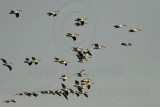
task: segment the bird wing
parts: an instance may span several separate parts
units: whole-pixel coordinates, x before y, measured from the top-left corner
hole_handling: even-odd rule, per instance
[[[79,81],[75,80],[75,84],[78,85],[79,85]]]
[[[32,60],[36,60],[36,58],[34,57],[32,57]]]
[[[64,97],[68,100],[68,98],[66,94],[64,93],[62,93]]]
[[[15,14],[17,18],[19,17],[19,13],[17,13]]]
[[[84,95],[87,97],[89,96],[85,93]]]
[[[64,88],[65,90],[66,87],[62,82],[61,86],[62,84],[62,88]]]
[[[12,68],[11,65],[7,65],[7,66],[11,72]]]
[[[82,75],[85,70],[86,69],[84,69],[80,71],[80,72]]]
[[[80,92],[82,92],[82,87],[79,86],[77,87]]]
[[[6,63],[8,62],[4,59],[2,58],[0,59],[4,62],[2,63]]]
[[[77,40],[76,39],[75,35],[73,38],[72,36],[73,41]]]

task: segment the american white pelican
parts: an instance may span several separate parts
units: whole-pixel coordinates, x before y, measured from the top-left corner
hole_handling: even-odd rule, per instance
[[[126,43],[121,43],[121,45],[126,46],[131,46],[132,44],[128,42]]]
[[[130,32],[136,32],[143,31],[141,29],[136,28],[128,30]]]
[[[94,43],[96,44],[91,44],[95,46],[94,49],[99,49],[104,48],[106,47],[102,44]]]
[[[89,19],[85,18],[78,18],[74,20],[78,22],[75,23],[75,25],[79,26],[83,26],[83,25],[88,23],[86,21]]]
[[[58,15],[59,13],[59,11],[54,11],[46,13],[49,15],[47,16],[53,16],[54,17]]]
[[[2,102],[9,103],[11,102],[16,103],[16,101],[12,99],[8,99],[10,100],[5,100]]]
[[[114,29],[118,28],[122,28],[128,25],[122,24],[118,24],[113,26],[116,28]]]
[[[74,49],[72,51],[78,52],[84,49],[80,47],[71,47]]]
[[[6,61],[5,59],[1,58],[2,62],[3,60],[3,65],[8,67],[11,72],[12,69],[11,63],[12,65],[12,63]]]
[[[80,81],[82,82],[90,82],[92,80],[90,78],[86,78],[82,80]]]
[[[62,79],[64,81],[68,80],[70,77],[65,76],[67,75],[63,75],[58,79]]]
[[[18,93],[14,96],[18,96],[16,95],[20,96],[27,95],[28,92],[20,92],[22,93]]]
[[[78,73],[74,74],[77,75],[79,77],[87,76],[87,74],[83,72],[86,70],[84,69],[82,70]]]
[[[36,91],[39,92],[42,94],[51,94],[55,95],[55,91],[51,90],[44,90],[40,91]]]
[[[75,33],[67,33],[66,35],[67,37],[71,37],[73,40],[74,42],[76,39],[78,35],[79,37],[79,34]]]
[[[69,65],[67,64],[70,63],[70,62],[63,60],[60,59],[55,57],[55,61],[53,62],[59,62],[60,64],[64,64],[65,66]]]
[[[24,62],[24,63],[28,63],[29,66],[32,65],[32,60],[28,58],[27,57],[25,61]]]
[[[82,94],[86,97],[88,97],[88,93],[87,95],[88,92],[83,91],[79,91],[79,94]]]
[[[36,66],[39,62],[40,61],[42,60],[37,59],[34,57],[32,57],[32,63],[35,63]]]
[[[18,9],[16,10],[11,10],[9,14],[15,14],[18,19],[20,13],[21,12],[23,11]]]

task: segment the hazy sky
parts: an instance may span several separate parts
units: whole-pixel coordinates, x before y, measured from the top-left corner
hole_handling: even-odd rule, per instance
[[[159,83],[160,79],[160,32],[159,28],[160,20],[159,7],[160,1],[158,0],[0,0],[0,7],[0,57],[4,58],[13,63],[13,70],[10,71],[0,63],[0,102],[12,98],[18,102],[14,104],[10,103],[11,104],[0,103],[0,107],[45,107],[52,107],[57,106],[74,107],[72,106],[81,107],[95,107],[99,106],[104,107],[160,107],[160,87]],[[80,80],[84,78],[77,78],[74,74],[82,69],[86,69],[86,72],[93,81],[95,83],[88,92],[88,98],[82,95],[79,98],[74,95],[69,95],[69,101],[62,97],[50,95],[39,95],[38,97],[14,96],[17,92],[27,91],[31,92],[33,91],[53,89],[60,89],[62,81],[58,79],[62,74],[66,74],[72,78],[65,82],[66,86],[70,87],[76,90],[73,86],[75,79]],[[79,63],[75,53],[71,50],[73,46],[79,46],[90,49],[93,55],[89,61],[84,63]],[[31,57],[33,56],[42,60],[37,66],[33,65],[29,67],[24,61],[26,57]],[[84,17],[88,18],[88,25],[77,27],[74,24],[76,17]],[[54,57],[58,57],[70,61],[70,63],[67,67],[54,62]],[[77,41],[72,41],[72,39],[65,36],[68,32],[75,32],[80,35],[77,39]],[[20,9],[24,12],[21,13],[19,18],[9,14],[11,9]],[[92,46],[93,43],[101,43],[105,45],[106,49],[94,50]],[[49,17],[46,13],[53,10],[59,10],[60,14],[56,17]],[[124,28],[120,29],[114,29],[113,25],[121,23],[128,25]],[[141,32],[133,33],[127,31],[132,28],[139,28],[143,30]],[[129,47],[120,46],[122,42],[131,42],[133,45]]]

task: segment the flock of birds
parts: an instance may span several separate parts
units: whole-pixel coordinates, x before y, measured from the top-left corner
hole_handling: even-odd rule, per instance
[[[86,97],[88,97],[87,91],[85,91],[90,89],[92,84],[94,84],[91,79],[87,77],[79,81],[77,80],[75,80],[75,82],[73,86],[76,87],[77,90],[72,90],[74,89],[69,88],[63,83],[61,83],[62,88],[57,90],[44,90],[32,92],[21,92],[14,95],[17,96],[28,96],[28,97],[32,96],[37,97],[39,92],[42,94],[49,94],[61,96],[65,96],[63,97],[68,100],[68,96],[70,93],[74,94],[78,97],[82,94]],[[92,55],[91,50],[80,47],[71,47],[73,48],[72,52],[73,51],[77,53],[76,55],[78,59],[77,63],[78,62],[83,63],[83,62],[88,61],[89,57],[90,59]],[[75,21],[74,25],[78,27],[79,26],[83,26],[86,24],[87,24],[88,19],[86,18],[76,18]],[[38,59],[34,57],[30,57],[32,58],[26,58],[24,62],[25,63],[26,63],[30,66],[33,64],[37,65],[41,60]],[[65,64],[63,65],[67,66],[69,62],[70,63],[69,61],[59,58],[55,57],[54,63],[55,62],[56,62],[60,64]],[[1,58],[2,61],[4,66],[8,67],[11,72],[12,69],[12,63],[7,61],[6,59]],[[17,17],[15,18],[19,18],[20,14],[23,11],[18,9],[16,10],[11,10],[9,14],[13,14]],[[79,36],[79,34],[75,33],[68,33],[67,32],[66,37],[71,37],[75,42],[77,38],[77,36]],[[79,72],[73,75],[77,75],[77,77],[83,77],[88,76],[85,72],[84,74],[85,69],[84,69]],[[101,49],[106,47],[102,44],[98,43],[95,43],[91,45],[95,46],[94,47],[94,49]],[[47,12],[48,16],[52,16],[55,17],[61,12],[57,11],[53,11],[51,12]],[[64,74],[58,79],[61,79],[63,82],[71,78],[71,77],[68,76]],[[128,25],[122,24],[116,24],[118,25],[114,25],[115,29],[120,28],[122,28]],[[3,102],[8,103],[12,102],[15,103],[17,102],[13,99],[8,99],[3,101]],[[137,32],[141,31],[141,29],[136,28],[128,30],[130,32]],[[123,42],[125,43],[121,43],[121,45],[126,46],[131,46],[132,44],[128,42]]]

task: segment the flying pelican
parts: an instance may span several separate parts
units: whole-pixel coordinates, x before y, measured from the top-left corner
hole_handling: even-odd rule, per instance
[[[87,76],[88,75],[84,73],[85,69],[82,70],[78,73],[74,74],[77,75],[79,77]]]
[[[16,10],[11,10],[9,14],[15,14],[18,19],[20,13],[21,12],[23,11],[18,9]]]
[[[81,25],[87,24],[87,22],[85,22],[89,19],[85,18],[78,18],[74,20],[81,23]]]
[[[84,49],[82,50],[85,55],[86,53],[90,55],[91,57],[92,55],[89,49]]]
[[[76,39],[78,35],[79,37],[79,34],[75,33],[67,33],[66,35],[67,37],[71,37],[73,40],[74,42]]]
[[[36,91],[39,92],[42,94],[51,94],[55,95],[55,91],[51,90],[44,90],[40,91]]]
[[[67,75],[63,75],[58,79],[62,79],[64,81],[68,80],[70,77],[65,76]]]
[[[27,95],[28,92],[20,92],[22,93],[18,93],[14,96],[20,95],[18,96]]]
[[[24,63],[28,63],[29,66],[32,65],[32,60],[28,58],[27,57],[25,61],[24,62]]]
[[[52,15],[54,17],[58,15],[59,13],[59,11],[54,11],[46,13],[49,15],[47,16],[51,16]]]
[[[12,99],[8,99],[10,100],[5,100],[2,102],[9,103],[11,102],[16,103],[16,101]]]
[[[106,47],[102,44],[94,43],[96,44],[91,44],[95,46],[94,49],[99,49],[104,48]]]
[[[83,91],[75,91],[75,93],[77,96],[78,98],[79,96],[79,94],[83,94],[87,99],[88,95],[87,92]]]
[[[118,28],[122,28],[128,25],[122,24],[118,24],[113,26],[116,28],[114,29]]]
[[[6,61],[5,59],[1,58],[2,62],[3,60],[3,65],[8,67],[11,72],[12,69],[12,65],[11,67],[12,63]]]
[[[130,32],[136,32],[143,31],[141,29],[136,28],[128,30]]]
[[[126,46],[131,46],[132,44],[128,42],[126,43],[121,43],[121,45]]]
[[[92,80],[90,78],[86,78],[80,81],[83,82],[88,82]]]
[[[64,60],[60,60],[60,59],[55,57],[55,61],[53,62],[59,62],[60,64],[64,64],[65,66],[69,65],[67,64],[71,62],[69,62]]]
[[[89,19],[85,18],[78,18],[74,20],[78,22],[75,23],[76,26],[83,26],[85,24],[87,24],[87,22],[85,22]]]
[[[61,96],[61,93],[68,101],[68,98],[64,91],[62,90],[56,90],[55,93],[60,96]]]
[[[80,47],[72,47],[73,49],[73,51],[78,52],[82,50],[84,50]]]
[[[36,63],[34,64],[37,65],[39,61],[42,61],[40,60],[39,60],[34,57],[32,57],[32,63]]]

